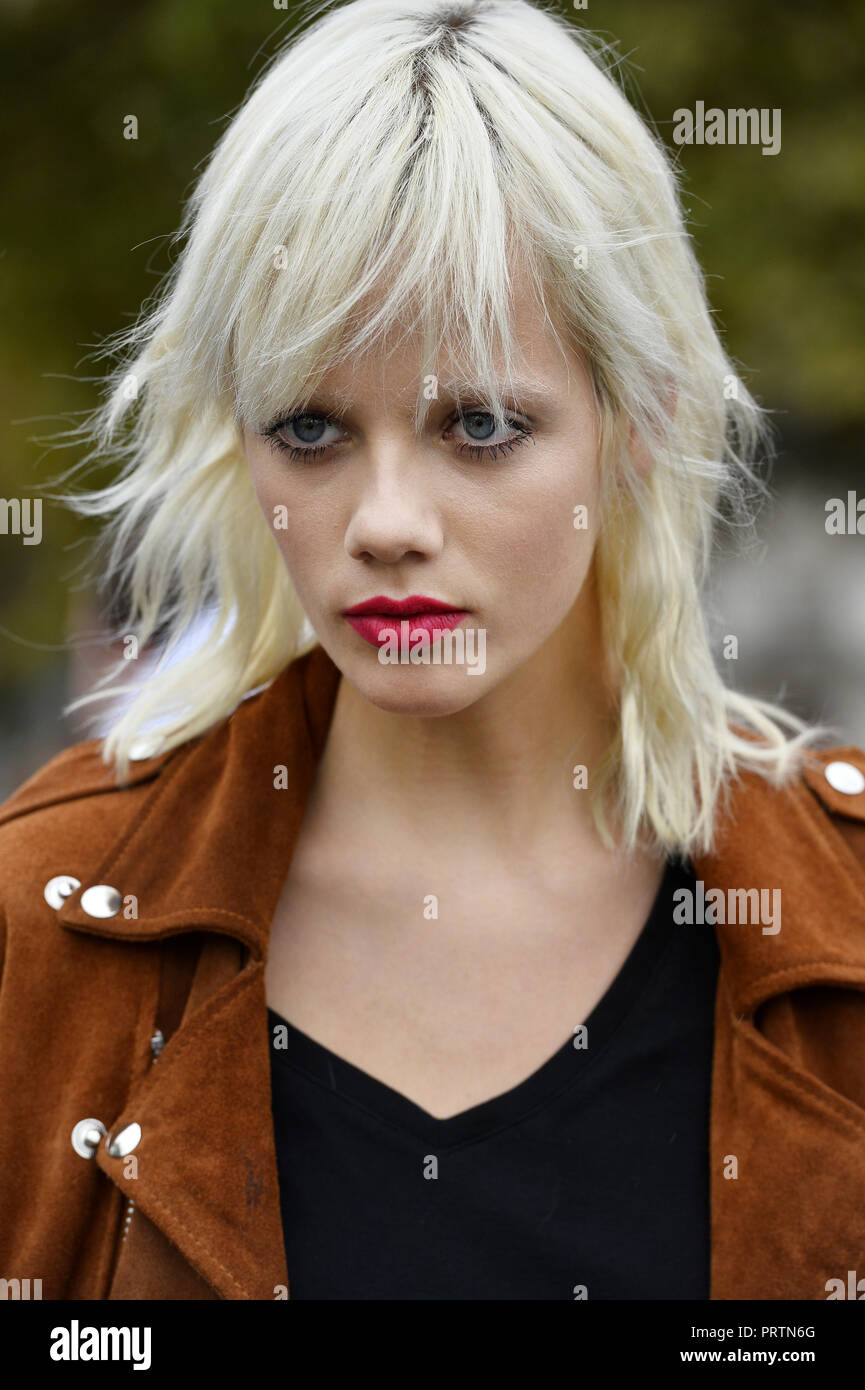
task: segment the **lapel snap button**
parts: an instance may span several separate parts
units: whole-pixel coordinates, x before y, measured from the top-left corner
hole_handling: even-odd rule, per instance
[[[89,1159],[93,1157],[102,1138],[106,1133],[105,1127],[100,1120],[92,1118],[85,1118],[78,1122],[73,1129],[71,1136],[72,1146],[81,1157]]]
[[[122,899],[118,890],[110,885],[95,885],[85,890],[81,897],[81,907],[88,915],[99,918],[112,917],[118,913],[122,904]]]
[[[124,1157],[133,1152],[140,1142],[141,1138],[141,1126],[137,1123],[133,1122],[122,1129],[111,1139],[108,1145],[108,1153],[111,1157],[118,1158]]]
[[[45,900],[53,909],[60,909],[67,898],[80,887],[80,880],[70,875],[61,874],[50,879],[46,884],[43,891]]]
[[[830,785],[837,791],[849,795],[859,795],[865,788],[865,775],[853,764],[842,761],[833,761],[825,767],[825,776]]]

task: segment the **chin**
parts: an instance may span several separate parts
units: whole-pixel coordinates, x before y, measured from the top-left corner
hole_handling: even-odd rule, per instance
[[[471,676],[464,670],[431,670],[425,667],[389,668],[373,671],[357,669],[355,662],[343,667],[343,672],[363,697],[385,712],[420,717],[441,717],[456,713],[474,703],[486,690],[485,676]]]

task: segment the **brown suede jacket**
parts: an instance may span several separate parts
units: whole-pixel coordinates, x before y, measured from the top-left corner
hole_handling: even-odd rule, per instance
[[[64,750],[23,785],[0,809],[0,1280],[41,1280],[43,1299],[271,1299],[289,1296],[272,1122],[264,973],[269,930],[332,712],[340,673],[318,646],[206,735],[133,765],[129,782],[119,788],[94,739]],[[758,924],[717,925],[721,962],[716,1011],[710,1134],[711,1298],[825,1300],[828,1281],[865,1279],[865,789],[865,753],[847,746],[817,753],[802,778],[780,791],[750,773],[735,784],[716,853],[691,861],[706,889],[782,889],[782,929],[765,933]]]

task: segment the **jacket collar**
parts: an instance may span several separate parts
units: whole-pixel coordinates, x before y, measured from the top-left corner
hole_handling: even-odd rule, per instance
[[[269,932],[333,711],[340,673],[318,646],[288,666],[261,694],[242,704],[213,731],[133,772],[133,777],[156,773],[153,787],[132,827],[110,848],[90,881],[115,887],[124,899],[134,895],[136,915],[96,919],[80,906],[87,883],[68,898],[57,918],[63,926],[97,935],[132,940],[156,940],[184,930],[215,930],[238,937],[258,960],[266,957]]]
[[[152,941],[185,930],[211,929],[238,937],[257,960],[266,958],[269,932],[335,704],[341,674],[323,648],[318,645],[286,667],[274,681],[210,733],[136,770],[135,777],[154,776],[153,788],[133,826],[109,850],[92,880],[136,898],[138,916],[95,919],[81,908],[83,887],[69,898],[58,916],[65,927],[113,938]],[[844,749],[814,756],[803,776],[779,790],[755,773],[745,773],[731,785],[714,852],[692,858],[693,869],[705,892],[754,888],[781,891],[781,929],[765,935],[759,924],[718,924],[716,932],[733,1008],[742,1015],[777,993],[808,983],[865,982],[865,871],[821,808],[865,821],[865,793],[849,797],[833,791],[822,772],[830,755],[864,762],[858,749]]]
[[[865,759],[857,748],[844,748],[809,754],[802,774],[778,790],[756,773],[745,774],[732,785],[713,852],[693,859],[694,874],[709,888],[728,890],[754,888],[779,889],[781,926],[777,933],[764,933],[760,924],[727,924],[715,926],[729,995],[735,1012],[743,1017],[774,995],[812,984],[865,984],[865,869],[826,810],[852,821],[865,821],[865,793],[849,796],[834,790],[825,777],[825,766],[836,759],[852,762],[865,773]]]

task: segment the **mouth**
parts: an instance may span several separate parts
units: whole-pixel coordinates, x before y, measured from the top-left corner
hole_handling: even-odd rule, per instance
[[[418,631],[426,632],[432,640],[440,633],[455,629],[468,614],[469,610],[458,609],[443,601],[419,595],[413,595],[401,600],[377,596],[343,611],[343,617],[365,641],[377,647],[389,636],[394,634],[400,646],[407,644]]]

